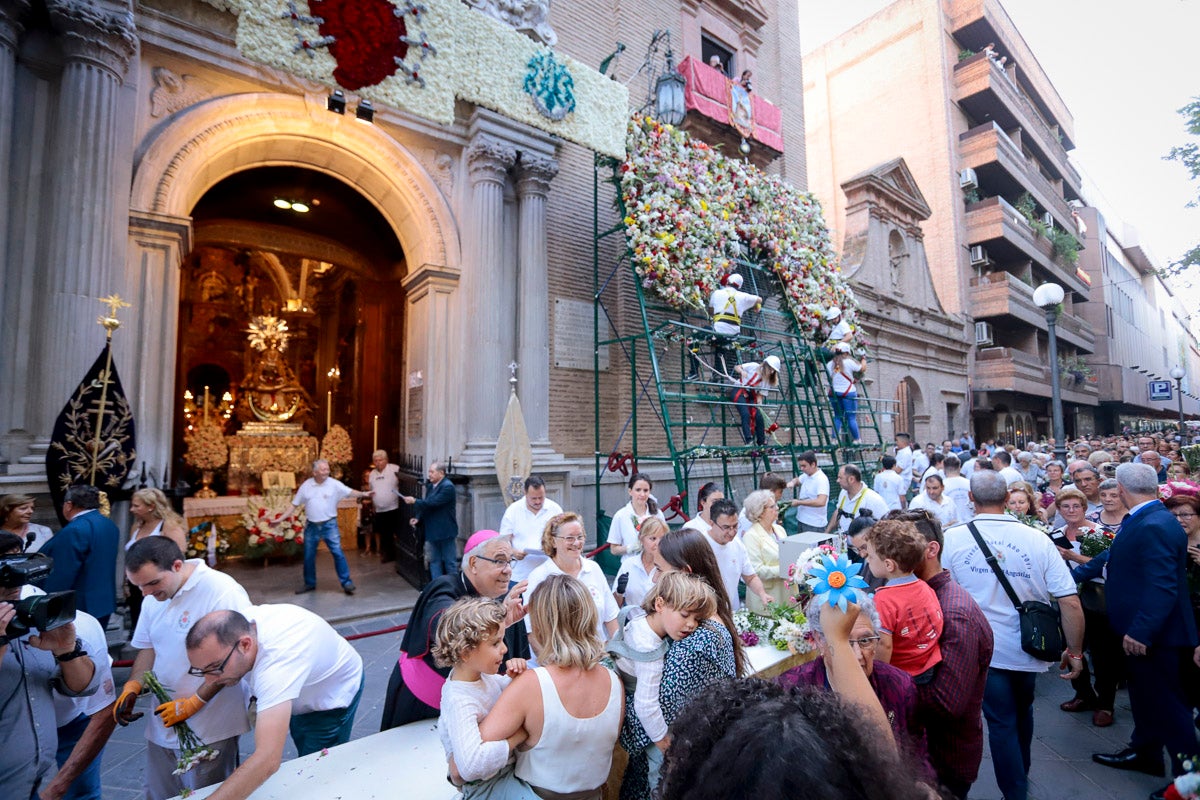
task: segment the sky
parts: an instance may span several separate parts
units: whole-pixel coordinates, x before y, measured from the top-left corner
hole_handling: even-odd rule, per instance
[[[1116,0],[1000,0],[1074,117],[1076,148],[1070,158],[1085,179],[1085,192],[1112,225],[1114,218],[1137,229],[1140,240],[1163,268],[1200,242],[1200,209],[1189,209],[1186,204],[1200,193],[1200,186],[1192,183],[1182,165],[1162,159],[1172,147],[1188,141],[1179,109],[1200,92],[1200,73],[1194,66],[1195,35],[1200,29],[1200,0],[1141,0],[1135,4]],[[802,51],[809,52],[890,4],[891,0],[799,0]],[[1200,304],[1200,274],[1182,277],[1181,295]],[[1088,183],[1099,189],[1099,196],[1087,188]]]

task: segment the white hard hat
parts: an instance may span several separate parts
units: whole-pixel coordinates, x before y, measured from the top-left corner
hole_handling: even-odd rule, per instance
[[[741,275],[737,273],[733,273],[727,277],[725,284],[739,288],[743,287],[743,279]]]
[[[841,315],[841,309],[837,307],[831,307],[826,314],[826,318],[831,320],[839,318]]]
[[[764,358],[764,363],[777,373],[781,371],[781,363],[778,357],[774,355],[769,355]]]
[[[835,352],[846,353],[850,353],[852,348],[849,343],[842,342],[837,344],[835,348]]]

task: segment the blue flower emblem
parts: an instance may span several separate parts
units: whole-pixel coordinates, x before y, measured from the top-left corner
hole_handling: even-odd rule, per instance
[[[821,563],[813,568],[811,575],[806,582],[813,590],[819,604],[825,602],[840,608],[844,613],[847,609],[847,601],[858,602],[858,589],[866,590],[868,586],[866,582],[859,574],[863,565],[851,563],[844,553],[835,560],[828,556],[824,556]]]

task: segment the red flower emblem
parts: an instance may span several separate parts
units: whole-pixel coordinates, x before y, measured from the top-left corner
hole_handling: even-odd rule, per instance
[[[324,20],[319,26],[320,34],[335,37],[328,49],[338,63],[332,75],[339,85],[350,91],[377,84],[395,73],[398,68],[396,59],[405,59],[409,46],[401,40],[407,33],[403,18],[396,15],[394,6],[387,0],[313,0],[312,11]]]

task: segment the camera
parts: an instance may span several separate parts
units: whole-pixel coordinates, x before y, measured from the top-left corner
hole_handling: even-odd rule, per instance
[[[0,644],[27,635],[33,628],[43,632],[56,629],[74,621],[76,611],[76,599],[73,590],[53,593],[34,595],[13,602],[15,613],[0,639]],[[54,561],[42,553],[18,553],[0,556],[0,588],[10,589],[40,582],[50,575]]]

